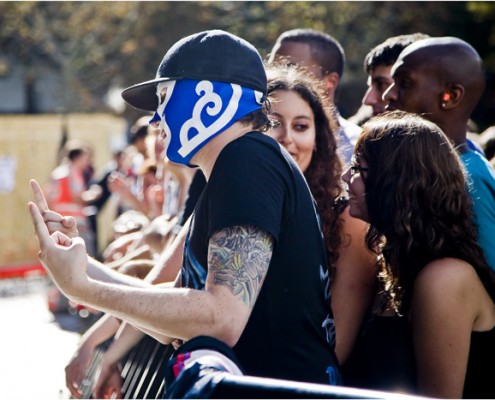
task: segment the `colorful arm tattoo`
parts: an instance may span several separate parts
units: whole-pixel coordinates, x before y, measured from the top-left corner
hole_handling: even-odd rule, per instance
[[[228,287],[234,295],[240,299],[251,308],[253,307],[267,272],[271,258],[273,246],[273,240],[270,234],[263,230],[252,226],[233,226],[217,232],[210,237],[208,259],[209,273],[213,275],[213,283]]]

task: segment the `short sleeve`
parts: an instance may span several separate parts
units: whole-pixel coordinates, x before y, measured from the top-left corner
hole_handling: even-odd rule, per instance
[[[242,225],[251,225],[265,230],[277,240],[283,223],[284,207],[290,207],[291,199],[291,168],[278,149],[278,144],[246,139],[232,143],[222,151],[216,163],[208,184],[209,196],[208,214],[210,223],[208,235],[229,226]]]
[[[468,152],[467,155],[463,155],[462,159],[465,164],[469,174],[470,193],[473,203],[473,209],[478,230],[478,241],[484,253],[486,261],[493,271],[495,268],[495,241],[492,239],[495,238],[495,172],[487,162],[478,155],[472,152]]]

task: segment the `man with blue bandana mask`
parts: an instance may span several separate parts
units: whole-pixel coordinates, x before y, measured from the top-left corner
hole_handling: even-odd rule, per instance
[[[69,298],[116,316],[165,343],[184,343],[172,361],[168,385],[190,368],[206,348],[213,349],[237,361],[244,373],[257,376],[320,383],[340,383],[340,373],[334,352],[335,330],[329,304],[329,277],[320,275],[321,266],[328,265],[318,214],[304,177],[290,155],[274,140],[262,132],[270,126],[265,101],[267,82],[262,60],[255,48],[245,40],[223,31],[213,30],[192,35],[180,40],[166,53],[158,69],[155,79],[132,86],[123,92],[123,99],[136,108],[155,113],[150,123],[160,127],[160,138],[165,141],[167,156],[175,162],[200,168],[208,181],[195,207],[182,248],[182,265],[171,262],[168,267],[180,270],[175,288],[160,288],[116,274],[86,255],[84,246],[76,236],[77,230],[64,219],[47,209],[37,185],[33,184],[36,204],[29,204],[40,244],[40,258],[55,282]],[[166,395],[177,397],[184,395],[171,387]],[[236,370],[228,360],[223,359],[226,370]],[[232,355],[221,345],[221,341],[233,349]]]
[[[200,149],[216,136],[228,128],[242,117],[256,110],[261,109],[262,92],[234,84],[204,80],[183,79],[157,83],[157,96],[160,103],[150,123],[159,123],[160,130],[166,133],[165,145],[167,157],[174,162],[191,166],[190,160]]]

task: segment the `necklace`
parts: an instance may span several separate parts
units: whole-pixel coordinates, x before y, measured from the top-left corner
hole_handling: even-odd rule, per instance
[[[466,142],[464,142],[459,144],[458,144],[454,146],[454,149],[460,154],[464,153],[468,151],[468,147]]]

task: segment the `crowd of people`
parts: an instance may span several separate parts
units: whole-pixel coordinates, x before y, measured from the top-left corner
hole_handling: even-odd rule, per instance
[[[67,386],[74,397],[80,399],[87,369],[99,344],[114,338],[104,353],[92,387],[97,398],[123,397],[121,359],[146,335],[175,349],[167,366],[164,397],[176,398],[210,388],[217,372],[445,398],[494,398],[488,365],[495,353],[495,170],[488,159],[492,132],[473,136],[470,117],[485,88],[483,63],[473,46],[456,37],[433,37],[420,33],[392,37],[370,50],[363,63],[369,82],[359,113],[346,121],[335,105],[345,65],[345,52],[338,41],[326,33],[308,29],[296,29],[282,33],[265,60],[248,41],[221,30],[204,31],[181,39],[166,52],[154,79],[126,88],[122,96],[129,105],[154,115],[139,119],[132,128],[129,148],[115,154],[115,163],[100,180],[89,184],[83,173],[90,161],[91,151],[83,147],[70,150],[43,190],[36,181],[31,182],[34,200],[29,207],[40,246],[40,259],[54,282],[68,298],[103,314],[84,335],[66,370]],[[96,252],[85,210],[89,205],[99,209],[111,197],[120,201],[111,241],[101,255]]]

